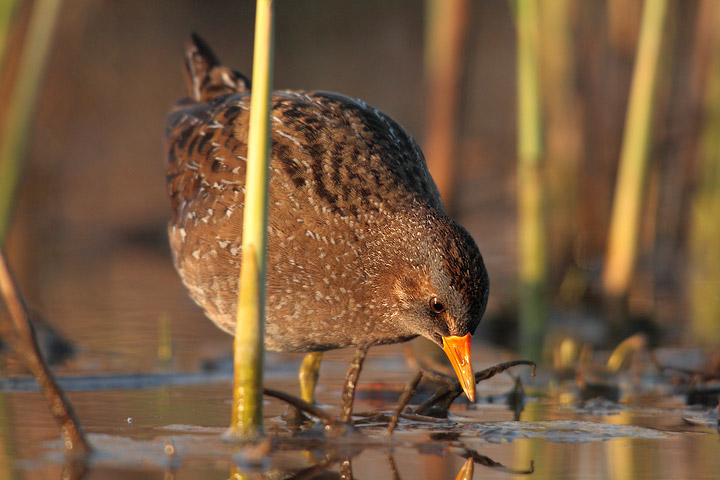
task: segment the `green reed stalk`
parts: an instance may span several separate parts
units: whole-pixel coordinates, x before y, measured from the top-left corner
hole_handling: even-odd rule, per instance
[[[720,192],[720,138],[717,134],[720,130],[720,34],[714,33],[713,55],[707,70],[708,75],[705,88],[704,103],[704,124],[700,139],[697,182],[693,197],[689,238],[690,256],[690,296],[692,316],[692,331],[693,339],[703,345],[717,345],[720,341],[720,261]],[[716,28],[720,21],[720,9],[717,9],[715,22]]]
[[[0,72],[4,71],[3,70],[5,54],[7,53],[7,41],[8,35],[14,14],[16,13],[17,0],[3,0],[0,4]]]
[[[252,90],[248,148],[246,191],[243,224],[243,256],[240,276],[237,318],[234,347],[234,366],[235,370],[231,426],[228,435],[234,439],[252,439],[262,435],[263,349],[266,266],[266,235],[267,227],[268,169],[270,150],[270,111],[273,70],[274,24],[274,0],[257,0],[253,64]]]
[[[26,149],[26,140],[39,86],[43,75],[62,0],[37,0],[34,5],[16,78],[13,83],[13,87],[3,124],[3,129],[0,133],[0,244],[4,243],[5,237],[10,221],[13,201],[17,187],[22,157]]]
[[[546,309],[545,286],[547,273],[546,258],[546,224],[544,208],[544,188],[542,180],[542,131],[539,62],[539,14],[536,0],[515,0],[515,11],[517,34],[517,43],[518,163],[518,215],[519,219],[518,234],[520,297],[520,318],[521,350],[523,355],[534,360],[539,359],[546,326]]]
[[[641,25],[639,41],[630,94],[611,218],[608,247],[603,275],[603,286],[606,296],[610,299],[621,299],[627,296],[631,283],[637,255],[641,222],[641,212],[649,161],[650,137],[653,121],[653,108],[659,81],[657,73],[659,69],[663,32],[668,6],[668,0],[645,1]]]

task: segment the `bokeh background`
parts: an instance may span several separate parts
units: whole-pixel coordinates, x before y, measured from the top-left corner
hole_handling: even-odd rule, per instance
[[[482,423],[573,420],[605,426],[645,426],[669,435],[659,440],[626,437],[574,443],[529,437],[510,429],[510,438],[483,440],[474,429],[465,439],[495,460],[524,471],[533,459],[540,478],[711,478],[718,470],[717,417],[693,406],[685,393],[698,379],[717,379],[720,361],[720,4],[717,0],[367,0],[363,1],[281,0],[276,4],[275,88],[332,90],[363,99],[398,120],[422,145],[449,212],[470,231],[482,251],[491,279],[490,304],[474,340],[473,359],[476,369],[519,357],[555,360],[553,374],[541,371],[535,384],[544,400],[531,400],[520,415],[503,404],[504,394],[520,385],[507,374],[479,384],[480,408],[461,410]],[[183,457],[183,478],[226,478],[236,453],[208,452],[229,421],[230,367],[231,338],[217,329],[190,300],[171,264],[166,232],[170,209],[165,187],[163,134],[167,109],[184,94],[183,55],[191,30],[203,35],[224,62],[250,74],[255,11],[251,0],[0,0],[0,239],[35,316],[37,330],[61,377],[92,441],[104,454],[94,459],[93,478],[171,478],[164,438],[189,439],[205,446],[196,458]],[[5,350],[0,358],[0,478],[56,478],[61,474],[59,437],[39,392],[28,392],[27,371]],[[363,372],[357,409],[387,408],[411,374],[401,346],[373,347]],[[464,460],[419,429],[411,434],[420,447],[397,445],[398,470],[411,478],[455,478]],[[318,389],[319,402],[336,406],[350,351],[332,351],[325,354]],[[619,200],[617,176],[629,138],[649,148],[633,158],[647,161],[624,198],[636,199],[641,208],[635,220],[631,200]],[[266,385],[296,393],[299,355],[267,354]],[[391,478],[384,447],[371,448],[353,461],[359,477]],[[612,224],[630,218],[622,246],[637,246],[637,254],[615,271],[618,257],[608,251]],[[652,108],[637,120],[641,134],[626,135],[631,97],[645,94]],[[659,40],[657,62],[637,67],[643,29]],[[610,369],[609,350],[638,330],[614,352],[643,351],[627,370]],[[269,401],[265,419],[272,425],[285,406]],[[484,478],[507,478],[507,472],[483,470]],[[633,91],[633,76],[644,73],[647,81]],[[709,385],[710,406],[717,403],[717,384]],[[617,271],[630,271],[620,282],[610,282]],[[622,405],[600,399],[622,396]],[[700,428],[687,419],[701,416]]]
[[[57,329],[87,352],[88,365],[120,370],[147,369],[156,364],[158,331],[169,328],[180,368],[196,368],[200,359],[230,348],[230,342],[191,303],[173,269],[165,237],[170,205],[165,195],[163,133],[167,108],[185,92],[182,52],[192,30],[204,36],[224,62],[250,74],[254,15],[253,1],[119,1],[75,0],[59,3],[57,15],[48,23],[52,36],[34,107],[28,103],[29,125],[19,157],[21,171],[6,246],[27,298]],[[544,198],[541,210],[545,246],[540,335],[535,338],[539,349],[569,335],[597,345],[610,345],[634,331],[643,330],[654,343],[717,345],[720,340],[720,283],[718,190],[717,129],[713,129],[720,69],[717,50],[720,13],[714,0],[673,1],[662,24],[662,41],[650,139],[649,167],[644,173],[638,254],[628,289],[608,295],[602,280],[625,120],[644,2],[633,0],[540,2],[535,33],[542,140],[538,170]],[[277,4],[275,89],[311,89],[335,91],[361,98],[397,119],[423,146],[451,214],[471,232],[483,253],[491,278],[490,306],[476,338],[517,349],[519,308],[523,297],[518,276],[518,203],[523,187],[517,182],[517,34],[512,3],[497,1],[422,2],[409,0],[352,2],[283,0]],[[33,9],[44,1],[3,1],[9,13],[1,68],[0,127],[6,128]]]

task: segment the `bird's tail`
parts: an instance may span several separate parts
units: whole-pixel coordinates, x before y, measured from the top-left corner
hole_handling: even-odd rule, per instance
[[[189,95],[198,102],[206,102],[224,94],[245,92],[250,91],[251,85],[250,80],[239,72],[226,67],[221,64],[207,43],[197,34],[193,32],[191,36],[191,42],[186,48],[186,75]]]

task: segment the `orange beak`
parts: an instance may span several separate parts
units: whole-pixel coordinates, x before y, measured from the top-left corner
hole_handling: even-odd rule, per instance
[[[471,345],[472,335],[469,333],[462,337],[456,336],[443,337],[443,349],[448,357],[452,365],[464,391],[471,403],[475,401],[476,394],[474,374],[471,363]]]

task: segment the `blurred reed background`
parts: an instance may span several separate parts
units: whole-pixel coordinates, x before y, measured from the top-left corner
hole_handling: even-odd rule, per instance
[[[489,2],[461,0],[342,2],[286,0],[277,4],[275,88],[334,90],[363,99],[397,119],[420,142],[451,214],[471,232],[483,252],[492,281],[489,311],[476,336],[517,348],[534,357],[563,335],[606,346],[637,330],[646,331],[654,342],[716,346],[720,341],[720,4],[714,0],[574,0]],[[181,71],[183,47],[192,29],[207,37],[224,62],[250,74],[255,2],[160,2],[77,0],[4,0],[0,7],[0,239],[7,229],[7,247],[26,293],[63,331],[87,341],[128,338],[148,316],[184,315],[203,336],[219,335],[190,303],[172,269],[164,232],[170,209],[164,193],[163,127],[168,106],[185,91]]]

